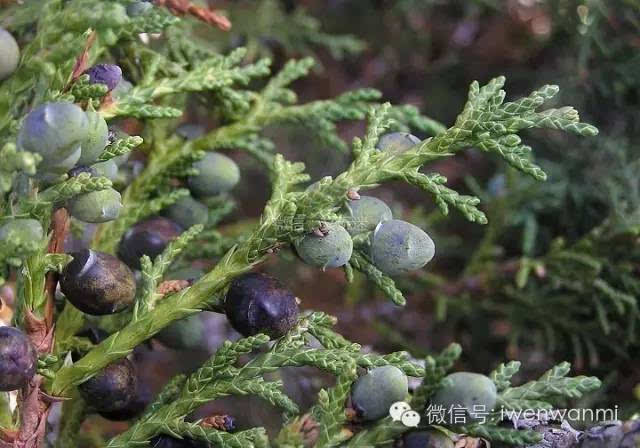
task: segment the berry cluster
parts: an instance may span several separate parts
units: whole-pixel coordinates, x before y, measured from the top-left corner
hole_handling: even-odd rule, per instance
[[[342,212],[342,221],[338,223],[323,223],[319,229],[295,241],[296,252],[304,262],[310,265],[322,268],[343,266],[349,262],[354,248],[352,237],[371,231],[369,239],[369,255],[374,265],[385,274],[392,276],[404,274],[424,267],[435,255],[435,245],[427,233],[413,224],[401,220],[393,219],[390,207],[379,199],[371,196],[362,196],[356,193],[351,195]],[[379,140],[377,149],[398,154],[405,152],[421,141],[413,135],[401,132],[384,134]],[[310,185],[307,189],[315,189],[318,183]]]

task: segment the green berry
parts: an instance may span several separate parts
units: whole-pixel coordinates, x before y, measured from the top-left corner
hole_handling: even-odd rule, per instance
[[[112,181],[115,181],[118,175],[118,167],[116,162],[112,159],[94,164],[90,166],[95,170],[95,176],[100,176],[105,177]]]
[[[81,156],[77,163],[82,165],[86,165],[94,162],[102,153],[108,142],[109,130],[106,122],[100,113],[92,111],[86,112],[88,123],[88,132],[81,145]]]
[[[456,409],[463,409],[470,421],[477,420],[485,416],[495,408],[497,397],[497,392],[496,387],[492,380],[486,376],[481,374],[466,372],[457,372],[447,376],[443,381],[442,386],[437,390],[430,403],[435,406],[441,407],[447,412],[451,411],[456,418],[461,417],[456,413]]]
[[[383,221],[387,221],[392,219],[392,212],[386,203],[377,198],[369,196],[360,196],[360,199],[350,201],[345,205],[346,210],[344,214],[348,218],[347,229],[352,236],[361,233],[374,230],[377,225]]]
[[[118,83],[112,91],[111,94],[114,100],[118,100],[126,97],[133,87],[133,84],[127,80],[123,78]]]
[[[134,365],[127,358],[122,358],[106,367],[96,375],[80,385],[78,388],[85,401],[94,409],[99,412],[113,413],[122,411],[128,408],[135,398],[137,390],[137,377]]]
[[[435,253],[435,246],[431,238],[422,230],[413,224],[400,220],[391,220],[382,222],[377,226],[372,236],[370,252],[374,265],[387,275],[395,276],[419,269],[426,265],[433,257]]]
[[[23,150],[40,154],[43,160],[40,164],[41,170],[53,173],[65,173],[74,166],[81,156],[81,146],[89,134],[89,122],[87,116],[83,110],[74,104],[65,102],[54,102],[45,104],[31,111],[24,120],[18,136],[18,146]]]
[[[37,367],[37,352],[27,336],[17,328],[4,326],[0,328],[0,391],[10,391],[19,389],[27,385],[30,379],[35,375]]]
[[[135,298],[136,288],[135,279],[130,269],[116,257],[106,253],[86,249],[73,254],[73,260],[65,266],[60,279],[60,287],[67,300],[80,310],[88,314],[97,315],[102,315],[114,313],[121,311],[133,304]]]
[[[333,267],[339,267],[345,265],[351,257],[353,249],[353,242],[348,232],[341,225],[334,223],[326,223],[321,230],[323,237],[314,233],[306,235],[294,245],[298,254],[304,262],[310,265],[322,268]]]
[[[69,201],[69,210],[72,216],[82,221],[93,223],[101,223],[111,221],[117,218],[122,207],[121,196],[119,192],[111,188],[106,188],[108,189],[95,191],[79,195]]]
[[[187,140],[193,140],[203,135],[206,131],[203,125],[192,123],[183,123],[176,128],[175,132],[182,137]]]
[[[376,420],[389,415],[389,410],[392,404],[399,401],[404,401],[408,393],[408,381],[407,377],[401,370],[394,366],[389,365],[371,369],[368,373],[360,377],[355,383],[352,390],[352,404],[358,415],[362,419],[368,421]]]
[[[127,13],[130,17],[133,17],[145,15],[153,8],[153,4],[151,2],[143,1],[136,1],[129,4],[126,9]]]
[[[202,197],[213,196],[230,191],[239,181],[240,177],[240,172],[238,167],[234,161],[225,155],[213,152],[208,152],[203,158],[194,164],[194,168],[198,169],[198,174],[188,178],[188,183],[190,191],[197,197]]]
[[[44,232],[41,223],[34,219],[26,219],[20,218],[7,221],[0,226],[0,241],[16,240],[25,241],[37,241],[43,239]]]
[[[209,331],[215,324],[218,314],[207,311],[203,311],[174,322],[157,334],[156,338],[167,347],[177,350],[194,350],[209,351],[209,343],[207,339]]]
[[[186,196],[179,199],[176,202],[165,209],[162,214],[175,222],[185,229],[187,229],[197,224],[205,225],[208,220],[209,211],[206,205],[194,199],[190,196]]]
[[[419,138],[411,134],[404,132],[395,132],[386,134],[379,138],[376,148],[382,151],[398,154],[405,152],[421,142]]]
[[[196,280],[200,278],[205,272],[203,269],[195,267],[190,266],[171,271],[167,274],[167,278],[174,280]]]
[[[9,32],[2,28],[0,28],[0,81],[5,79],[12,75],[17,68],[20,58],[20,49],[15,39]]]

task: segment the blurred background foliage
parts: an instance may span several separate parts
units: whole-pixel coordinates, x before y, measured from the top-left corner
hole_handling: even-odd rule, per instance
[[[582,140],[555,132],[529,134],[537,162],[550,174],[543,184],[512,173],[508,167],[475,150],[443,163],[437,170],[447,175],[451,187],[480,197],[490,222],[486,227],[469,224],[458,215],[444,221],[432,202],[410,187],[395,185],[376,190],[374,194],[393,204],[395,213],[433,233],[438,257],[425,271],[400,280],[400,287],[408,293],[408,310],[396,309],[361,278],[348,285],[340,272],[316,273],[285,253],[268,267],[289,281],[307,306],[337,314],[342,334],[377,350],[407,349],[417,356],[439,350],[455,339],[464,345],[462,369],[487,372],[502,359],[520,358],[528,369],[522,375],[533,375],[566,358],[580,371],[601,376],[607,387],[588,405],[620,405],[626,416],[640,410],[640,401],[632,392],[640,380],[639,349],[640,241],[640,150],[636,142],[639,132],[640,2],[629,0],[477,0],[473,1],[419,0],[242,1],[210,2],[213,7],[225,10],[234,25],[229,33],[202,28],[202,40],[220,51],[246,44],[251,50],[247,57],[271,56],[279,67],[290,56],[312,55],[321,62],[314,75],[295,84],[301,99],[326,98],[359,86],[379,89],[387,101],[417,105],[421,112],[449,126],[464,102],[465,88],[473,79],[484,81],[498,74],[505,74],[514,96],[549,82],[561,86],[558,102],[574,104],[584,120],[599,126],[600,137]],[[347,157],[299,133],[278,128],[272,132],[280,153],[305,162],[315,177],[334,174],[346,164]],[[267,195],[257,170],[236,194],[239,205],[235,218],[255,216]],[[344,125],[340,131],[346,140],[362,131],[362,123]]]

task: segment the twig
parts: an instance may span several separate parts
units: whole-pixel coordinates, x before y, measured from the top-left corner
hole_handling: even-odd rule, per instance
[[[50,397],[40,391],[42,377],[37,374],[22,392],[23,398],[21,413],[21,426],[12,446],[16,448],[39,448],[45,439],[46,423],[52,401]],[[43,318],[39,319],[32,311],[27,309],[25,315],[25,330],[40,354],[51,352],[53,346],[54,312],[54,296],[58,280],[58,274],[50,271],[47,275],[45,286],[46,303],[44,309]],[[64,248],[64,243],[69,227],[69,217],[66,209],[61,208],[53,212],[51,226],[51,237],[48,247],[48,253],[61,253]]]
[[[228,31],[231,27],[231,23],[228,18],[216,11],[194,5],[188,0],[155,0],[155,4],[167,7],[174,15],[184,15],[188,14],[202,21],[215,26],[224,31]]]

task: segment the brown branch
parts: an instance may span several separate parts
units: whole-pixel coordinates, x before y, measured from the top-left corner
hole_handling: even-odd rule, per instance
[[[190,0],[155,0],[155,5],[164,6],[168,8],[172,14],[179,16],[190,15],[204,22],[215,26],[224,31],[228,31],[231,27],[231,23],[228,18],[218,12],[205,7],[200,7],[192,4]]]
[[[52,401],[56,400],[40,390],[43,378],[37,374],[21,392],[21,426],[11,446],[15,448],[38,448],[43,445],[46,429],[46,423]],[[45,287],[46,302],[42,320],[30,310],[25,311],[24,327],[27,334],[40,354],[50,353],[53,347],[54,335],[54,296],[58,280],[58,273],[50,272],[46,276]],[[48,253],[61,253],[64,249],[64,242],[69,229],[69,217],[66,209],[60,208],[53,213],[51,224],[51,238],[47,249]]]

